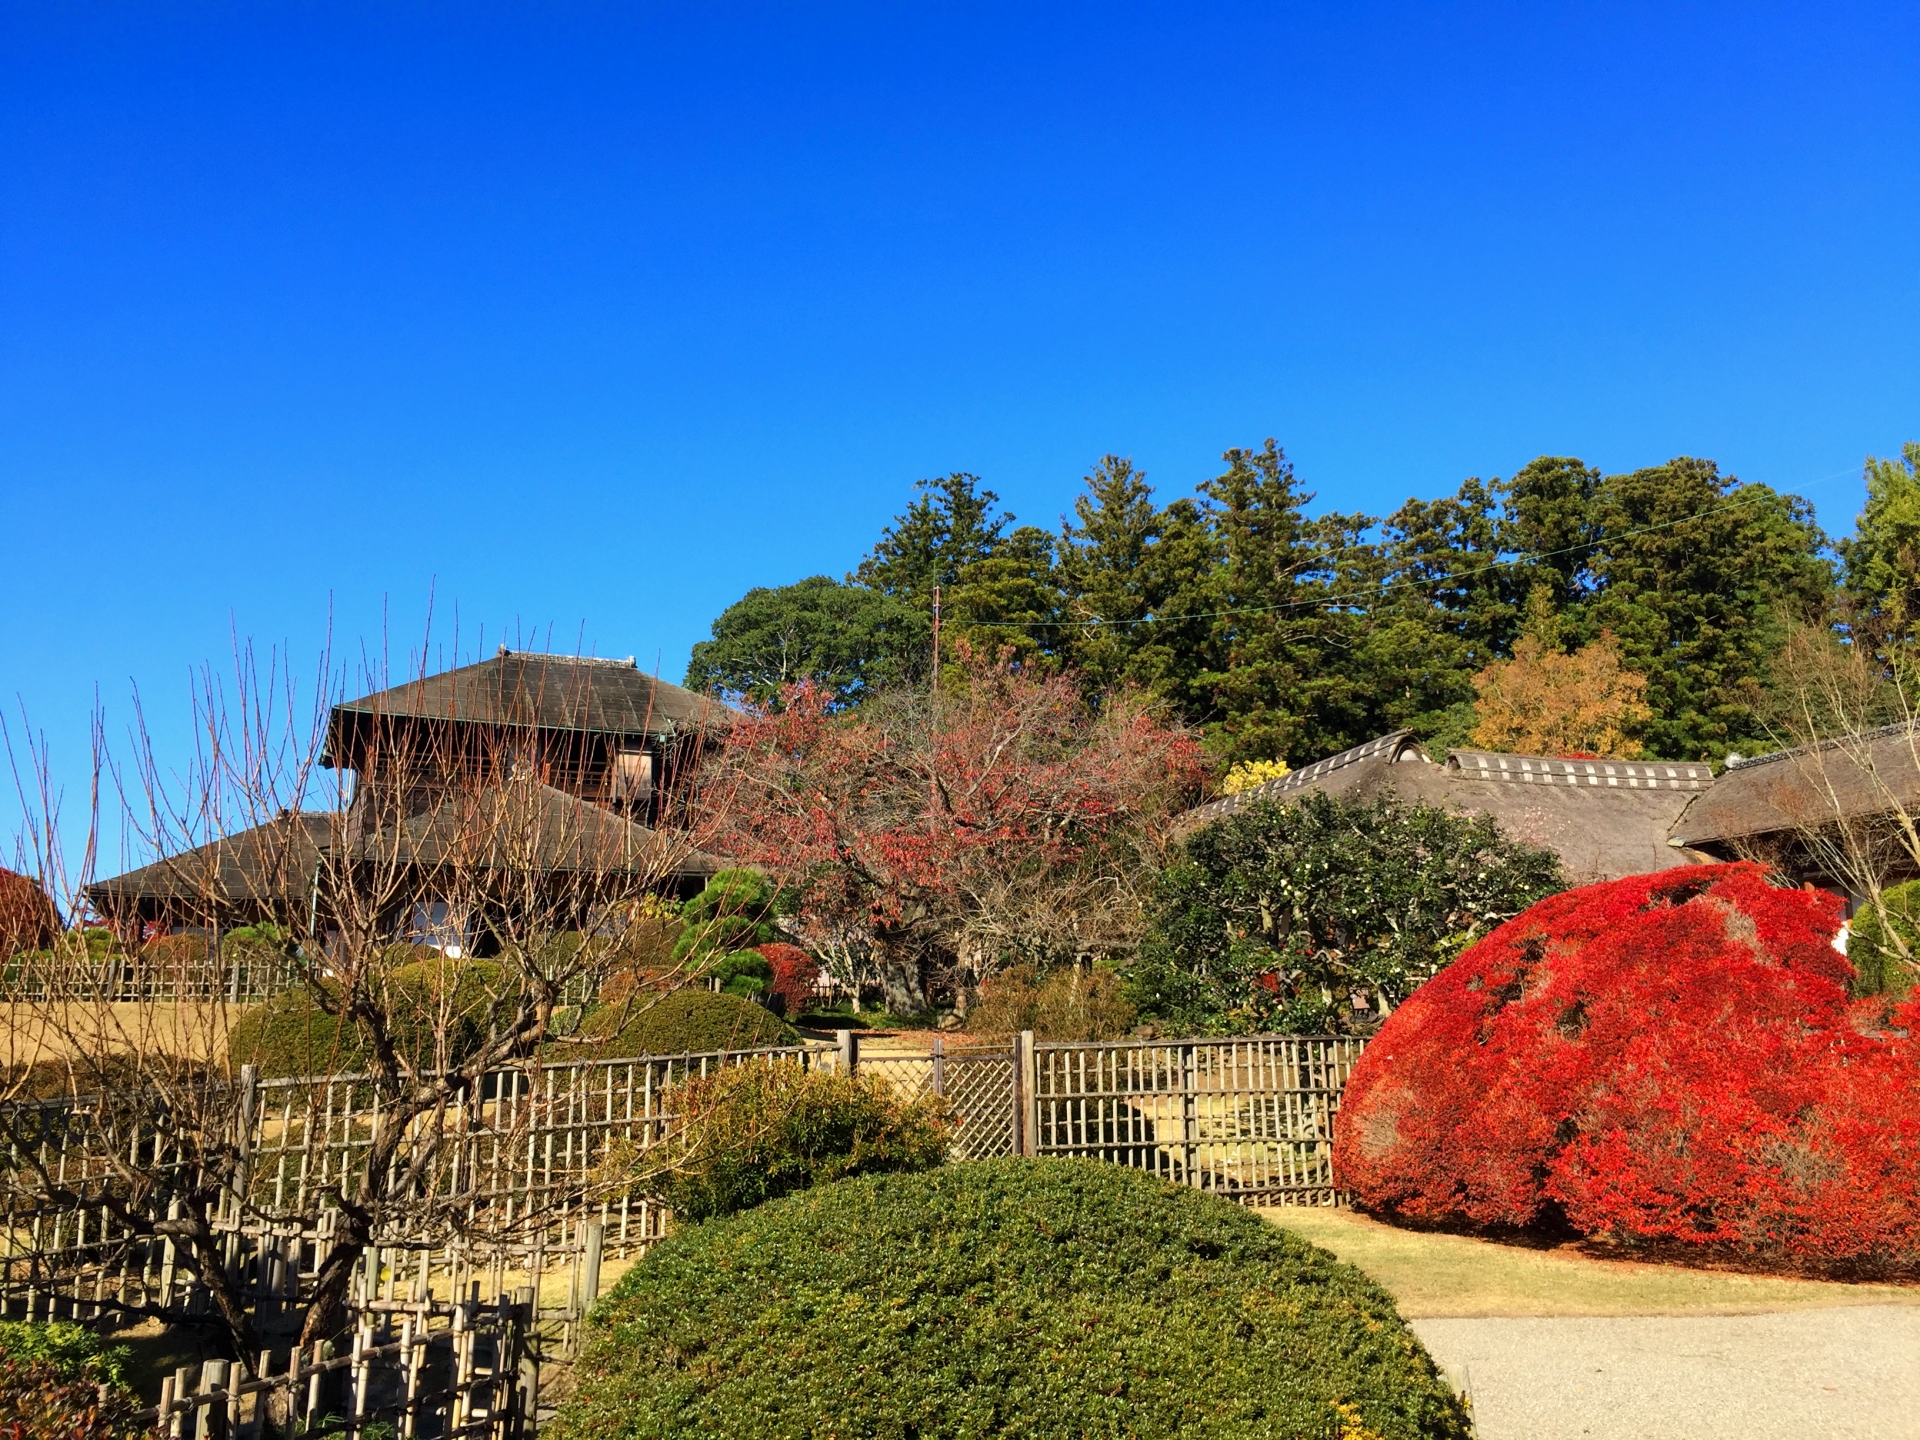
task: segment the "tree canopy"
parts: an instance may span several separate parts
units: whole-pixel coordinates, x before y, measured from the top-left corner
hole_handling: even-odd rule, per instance
[[[759,704],[775,703],[785,687],[808,679],[830,692],[836,704],[856,704],[876,687],[903,680],[926,665],[929,624],[924,614],[897,596],[816,575],[785,587],[752,589],[714,620],[711,638],[694,645],[685,683],[702,691],[719,690]]]
[[[1667,759],[1710,759],[1767,741],[1768,692],[1791,626],[1811,622],[1867,637],[1887,664],[1920,625],[1920,443],[1898,461],[1870,460],[1858,538],[1830,547],[1806,500],[1723,474],[1712,460],[1690,457],[1614,475],[1572,456],[1540,456],[1506,478],[1468,477],[1451,495],[1410,499],[1385,517],[1324,511],[1274,440],[1225,451],[1220,472],[1164,502],[1129,458],[1103,455],[1055,532],[1020,523],[972,473],[924,479],[851,576],[752,592],[723,614],[689,670],[689,683],[769,702],[791,680],[807,678],[845,706],[926,670],[935,585],[941,588],[943,636],[1037,672],[1073,674],[1091,699],[1117,686],[1138,687],[1199,732],[1217,763],[1308,762],[1402,727],[1438,746],[1464,744],[1483,725],[1489,673],[1558,682],[1599,666],[1610,747]],[[1567,745],[1562,725],[1516,730],[1514,744]],[[1506,669],[1527,648],[1525,675]],[[1546,618],[1529,620],[1532,596]]]

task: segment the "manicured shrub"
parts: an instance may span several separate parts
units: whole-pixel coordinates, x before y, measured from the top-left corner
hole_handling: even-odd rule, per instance
[[[908,1100],[882,1076],[851,1076],[780,1062],[739,1064],[684,1082],[673,1094],[684,1123],[667,1144],[620,1163],[644,1164],[648,1175],[641,1188],[670,1207],[677,1222],[705,1220],[734,1213],[812,1186],[853,1176],[926,1170],[943,1163],[950,1134],[944,1101],[931,1095]]]
[[[63,1322],[51,1323],[0,1322],[0,1434],[11,1440],[119,1440],[149,1432],[133,1420],[140,1403],[124,1383],[125,1347],[104,1347],[97,1336],[78,1325]]]
[[[758,946],[758,953],[766,959],[772,970],[771,991],[777,1002],[776,1008],[785,1017],[799,1017],[812,1006],[820,969],[819,962],[798,946],[781,941]]]
[[[1007,1159],[839,1182],[674,1234],[637,1264],[595,1309],[576,1395],[561,1407],[554,1440],[602,1440],[662,1436],[1060,1437],[1317,1437],[1371,1433],[1388,1440],[1469,1435],[1467,1416],[1383,1291],[1358,1271],[1233,1204],[1123,1169],[1084,1161]]]
[[[777,893],[771,881],[758,871],[741,867],[717,872],[698,895],[687,901],[680,914],[686,926],[674,943],[672,961],[699,972],[722,955],[772,942],[778,937],[774,922]]]
[[[581,1028],[582,1042],[554,1052],[554,1058],[621,1058],[645,1055],[670,1055],[765,1048],[795,1043],[798,1035],[767,1008],[751,1000],[691,986],[657,998],[642,993],[626,1003],[604,1005],[587,1014]]]
[[[1335,1174],[1366,1208],[1407,1218],[1517,1227],[1567,1224],[1580,1233],[1780,1264],[1896,1273],[1920,1267],[1920,1075],[1913,1036],[1920,1004],[1848,1000],[1849,964],[1832,948],[1841,902],[1825,892],[1776,888],[1759,866],[1742,864],[1674,869],[1568,892],[1539,903],[1471,948],[1394,1013],[1358,1061],[1338,1114]]]
[[[723,955],[713,966],[709,974],[719,981],[722,993],[750,999],[758,999],[768,994],[774,977],[772,966],[757,950],[742,950]]]
[[[50,945],[59,926],[58,914],[52,902],[40,885],[30,878],[0,867],[0,958],[17,950],[39,949]]]
[[[461,1064],[486,1039],[490,1023],[515,1000],[512,975],[496,961],[452,960],[428,947],[395,947],[384,959],[395,966],[384,979],[389,991],[388,1009],[399,1052],[417,1064],[435,1064],[440,1023],[446,1021],[446,1063]],[[348,1073],[365,1069],[370,1058],[362,1028],[328,1011],[312,986],[301,986],[247,1012],[234,1024],[228,1044],[232,1065],[253,1064],[262,1077],[301,1076]]]
[[[1100,967],[1082,968],[1072,965],[1057,967],[1043,976],[1033,966],[1013,966],[991,975],[983,985],[980,1001],[967,1017],[967,1029],[984,1036],[1005,1036],[1031,1029],[1038,1039],[1094,1041],[1115,1040],[1127,1034],[1138,1016],[1119,974]]]
[[[1846,954],[1855,971],[1851,989],[1856,997],[1885,995],[1898,999],[1905,998],[1914,988],[1916,962],[1920,962],[1920,879],[1888,887],[1881,897],[1886,912],[1884,925],[1879,911],[1871,904],[1863,905],[1852,919]],[[1907,946],[1904,958],[1894,939],[1895,934]]]

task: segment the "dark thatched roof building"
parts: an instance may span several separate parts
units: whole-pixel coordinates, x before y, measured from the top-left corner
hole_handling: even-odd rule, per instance
[[[1910,878],[1916,871],[1910,846],[1903,840],[1904,818],[1920,816],[1920,724],[1902,723],[1825,742],[1746,758],[1730,757],[1724,776],[1683,815],[1674,830],[1675,841],[1721,858],[1761,858],[1794,878],[1848,894],[1860,888],[1859,876],[1832,874],[1836,857],[1850,849],[1880,871],[1880,879]],[[1827,843],[1844,829],[1851,833],[1853,845]]]
[[[1489,816],[1507,837],[1554,851],[1572,883],[1581,884],[1663,869],[1706,858],[1672,845],[1668,833],[1690,803],[1711,790],[1714,782],[1708,765],[1682,762],[1571,760],[1467,750],[1450,750],[1444,763],[1432,763],[1410,732],[1401,731],[1337,754],[1250,790],[1205,804],[1185,816],[1184,827],[1195,828],[1260,800],[1283,801],[1316,791],[1338,798],[1365,800],[1390,792],[1403,801]]]
[[[355,865],[411,876],[393,905],[398,917],[428,899],[457,871],[460,888],[485,887],[484,875],[512,871],[552,888],[604,889],[643,878],[677,892],[695,889],[723,863],[688,846],[674,800],[677,782],[730,713],[723,704],[641,673],[634,662],[531,654],[502,649],[485,661],[383,690],[333,708],[321,762],[354,773],[346,811],[289,814],[88,887],[89,903],[118,925],[204,928],[243,924],[285,913],[291,898],[316,888],[323,869],[338,879]]]

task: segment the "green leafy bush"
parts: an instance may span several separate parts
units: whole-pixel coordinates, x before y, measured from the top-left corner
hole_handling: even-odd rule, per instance
[[[386,958],[395,964],[384,980],[389,992],[387,1007],[399,1051],[415,1064],[434,1064],[440,1018],[447,1020],[447,1064],[459,1065],[483,1042],[498,1011],[514,1002],[513,981],[506,968],[491,960],[450,960],[429,947],[395,947]],[[236,1022],[229,1038],[229,1058],[234,1067],[251,1062],[263,1077],[352,1073],[366,1068],[370,1054],[363,1029],[331,1012],[312,986],[302,986],[249,1011]]]
[[[568,1045],[566,1054],[589,1058],[621,1058],[646,1055],[672,1055],[766,1048],[796,1043],[798,1034],[762,1005],[740,997],[689,987],[658,998],[640,994],[628,1003],[602,1006],[588,1013],[581,1026],[582,1045]]]
[[[125,1385],[129,1348],[105,1345],[99,1335],[78,1324],[67,1322],[0,1321],[0,1356],[19,1361],[43,1361],[50,1365],[61,1380],[84,1380],[97,1384]]]
[[[944,1100],[930,1095],[908,1101],[882,1076],[850,1076],[783,1062],[740,1064],[686,1082],[675,1091],[675,1106],[685,1119],[667,1144],[644,1153],[649,1175],[640,1188],[670,1206],[677,1221],[700,1221],[731,1214],[815,1185],[859,1175],[921,1171],[943,1163],[950,1133]]]
[[[1006,1036],[1030,1029],[1038,1039],[1065,1041],[1103,1041],[1125,1037],[1138,1015],[1121,976],[1101,967],[1060,966],[1043,975],[1033,966],[1014,966],[990,976],[983,986],[980,1002],[967,1017],[967,1029],[984,1036]]]
[[[95,1334],[73,1323],[0,1322],[0,1433],[12,1440],[126,1440],[147,1432],[133,1418],[141,1407],[124,1381],[125,1347],[104,1347]]]
[[[1260,1028],[1311,1034],[1370,1025],[1474,941],[1537,901],[1566,887],[1554,854],[1504,838],[1488,818],[1400,802],[1390,796],[1353,804],[1312,792],[1293,803],[1257,802],[1197,830],[1156,884],[1147,933],[1130,974],[1132,994],[1142,1011],[1186,1031],[1242,1033]]]
[[[1850,991],[1857,998],[1883,995],[1902,1000],[1914,988],[1916,961],[1920,961],[1920,879],[1888,887],[1882,894],[1886,922],[1871,903],[1862,906],[1851,919],[1846,954],[1855,971]],[[1906,947],[1909,958],[1903,957],[1893,937],[1897,934]]]
[[[677,1233],[648,1253],[594,1310],[578,1391],[558,1415],[553,1440],[622,1440],[671,1435],[971,1437],[1314,1437],[1371,1432],[1385,1440],[1468,1436],[1468,1417],[1384,1292],[1360,1272],[1231,1203],[1116,1167],[1075,1160],[997,1160],[840,1182]]]

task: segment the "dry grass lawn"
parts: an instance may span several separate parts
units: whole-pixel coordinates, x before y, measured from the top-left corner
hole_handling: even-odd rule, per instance
[[[1920,1286],[1836,1283],[1595,1258],[1570,1245],[1543,1250],[1462,1236],[1399,1229],[1345,1209],[1285,1207],[1258,1212],[1366,1272],[1393,1295],[1406,1318],[1742,1314],[1880,1304],[1920,1305]]]

